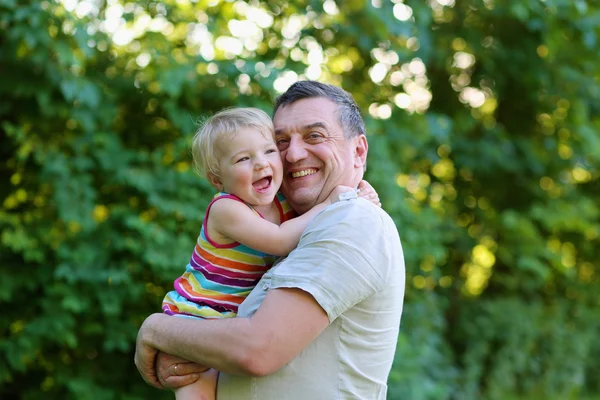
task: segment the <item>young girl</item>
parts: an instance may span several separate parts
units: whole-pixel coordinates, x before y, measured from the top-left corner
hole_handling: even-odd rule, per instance
[[[278,193],[283,177],[282,161],[275,142],[272,122],[268,115],[259,109],[249,108],[234,108],[222,111],[210,118],[196,134],[193,141],[192,150],[195,165],[218,191],[207,208],[202,227],[194,251],[183,275],[174,281],[175,289],[165,296],[162,307],[165,313],[178,316],[208,318],[228,318],[236,316],[239,304],[244,300],[278,256],[284,256],[296,247],[303,232],[313,218],[328,205],[336,201],[341,193],[354,190],[350,187],[338,186],[326,200],[301,216],[296,217],[282,195]],[[214,399],[218,372],[210,369],[196,383],[175,390],[177,400]],[[374,197],[372,188],[365,182],[361,184],[360,197]]]

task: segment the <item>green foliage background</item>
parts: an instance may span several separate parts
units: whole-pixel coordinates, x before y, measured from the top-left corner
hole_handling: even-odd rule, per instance
[[[305,78],[310,63],[321,67],[319,80],[340,85],[355,96],[367,120],[370,146],[368,176],[397,225],[405,250],[408,288],[396,359],[389,381],[389,399],[557,399],[600,398],[599,234],[600,100],[600,5],[584,0],[489,0],[323,1],[251,1],[249,7],[240,2],[171,0],[165,2],[0,0],[0,345],[0,397],[30,399],[119,399],[172,398],[172,394],[146,387],[133,366],[133,346],[138,327],[148,314],[159,310],[161,298],[187,261],[212,189],[191,169],[189,147],[196,120],[229,105],[252,105],[269,111],[278,87],[288,79]],[[116,36],[109,19],[134,33]],[[252,21],[239,34],[235,21]]]

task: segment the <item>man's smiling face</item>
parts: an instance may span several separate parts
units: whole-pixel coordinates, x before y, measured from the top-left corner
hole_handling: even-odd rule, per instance
[[[328,98],[318,97],[302,99],[278,108],[273,119],[277,144],[283,161],[284,175],[281,190],[295,210],[301,214],[326,199],[334,188],[339,185],[356,186],[362,177],[363,167],[366,157],[366,138],[362,135],[347,139],[338,118],[338,106]]]

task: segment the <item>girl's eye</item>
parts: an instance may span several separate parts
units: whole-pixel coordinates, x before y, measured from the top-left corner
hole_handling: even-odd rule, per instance
[[[250,159],[248,158],[250,157],[243,157],[239,159],[236,163],[242,162]]]
[[[266,152],[266,154],[269,154],[274,153],[278,150],[272,149],[268,149]]]

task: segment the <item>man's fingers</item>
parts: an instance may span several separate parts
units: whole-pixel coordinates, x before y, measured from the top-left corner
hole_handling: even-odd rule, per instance
[[[163,389],[163,387],[159,381],[155,370],[154,365],[145,365],[146,363],[140,359],[136,351],[135,364],[145,382],[151,386],[156,388]]]
[[[181,376],[172,376],[174,375],[168,377],[162,381],[163,386],[170,389],[176,389],[185,386],[189,385],[195,382],[202,376],[198,373],[194,374],[190,374]]]
[[[201,373],[206,371],[210,368],[195,363],[189,362],[181,363],[175,364],[169,367],[169,371],[171,375],[178,376]]]
[[[148,367],[142,367],[142,366],[138,364],[137,359],[136,361],[136,365],[142,376],[142,377],[147,384],[156,388],[163,389],[163,387],[158,379],[158,378],[155,372],[154,366]]]
[[[136,344],[136,351],[134,361],[137,368],[145,382],[154,387],[161,389],[163,388],[158,379],[155,368],[155,362],[156,350],[142,344],[138,341]]]
[[[186,363],[190,361],[184,358],[172,355],[163,352],[159,352],[158,357],[157,355],[158,359],[157,363],[174,364],[182,363]]]
[[[157,377],[155,376],[142,375],[146,383],[149,384],[149,385],[159,389],[164,389],[163,385],[159,382]]]
[[[159,352],[155,369],[155,372],[160,383],[164,387],[174,389],[191,384],[192,383],[199,379],[199,374],[208,370],[209,368],[189,361],[180,357],[173,356],[163,352]]]

